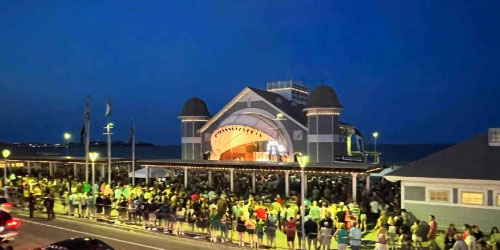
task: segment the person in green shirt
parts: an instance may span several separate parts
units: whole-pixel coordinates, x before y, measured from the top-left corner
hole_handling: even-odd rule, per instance
[[[421,249],[422,247],[422,236],[421,238],[418,234],[420,221],[419,220],[415,220],[413,225],[412,225],[410,229],[412,234],[413,247],[417,248]]]
[[[296,206],[292,205],[287,205],[287,207],[285,213],[285,218],[293,217],[295,218],[297,214]]]
[[[309,209],[309,214],[314,222],[318,223],[320,219],[320,209],[318,205],[317,206],[317,201],[313,201],[313,202]]]
[[[336,231],[334,237],[336,237],[337,241],[337,246],[338,250],[346,250],[349,237],[349,233],[346,229],[346,227],[344,223],[339,223],[339,230]]]
[[[490,249],[495,250],[499,250],[500,242],[500,233],[498,228],[497,227],[493,227],[491,231],[490,236],[488,243],[489,250]]]
[[[263,243],[264,229],[265,223],[262,219],[258,219],[256,226],[256,232],[258,241],[257,242],[257,248],[264,244]]]
[[[353,205],[351,212],[351,213],[354,217],[355,218],[355,222],[359,223],[360,214],[360,210],[359,205],[355,202]]]
[[[128,200],[130,197],[130,187],[131,186],[127,185],[123,188],[122,193]]]
[[[92,186],[91,188],[91,184],[87,183],[85,183],[83,187],[83,189],[84,193],[88,193],[91,192]]]
[[[219,230],[219,225],[220,217],[218,211],[217,213],[217,208],[212,208],[212,211],[211,209],[209,217],[210,227],[210,241],[215,242],[217,242],[217,230]]]

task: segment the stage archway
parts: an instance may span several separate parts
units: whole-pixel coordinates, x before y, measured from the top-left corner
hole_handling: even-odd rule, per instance
[[[217,130],[213,132],[211,136],[212,160],[230,160],[253,161],[270,161],[283,162],[294,161],[289,156],[291,153],[291,145],[287,139],[289,139],[288,134],[284,135],[281,128],[281,124],[277,124],[276,121],[265,114],[251,110],[243,110],[230,116],[225,119]]]

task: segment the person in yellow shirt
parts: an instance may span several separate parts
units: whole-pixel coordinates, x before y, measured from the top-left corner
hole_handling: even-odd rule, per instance
[[[112,195],[114,194],[113,190],[109,184],[108,183],[105,187],[105,192],[103,193],[107,196],[108,194],[110,198],[111,196],[111,198],[115,196]]]
[[[329,213],[329,209],[327,204],[324,200],[321,204],[322,204],[320,210],[320,220],[321,220],[325,218],[326,218],[326,214]]]

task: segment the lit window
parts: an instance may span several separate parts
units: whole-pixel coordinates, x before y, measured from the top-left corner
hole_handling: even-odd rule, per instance
[[[488,131],[488,142],[490,146],[500,146],[500,128],[490,128]]]
[[[462,192],[462,204],[478,205],[482,205],[484,204],[483,199],[484,201],[484,195],[483,193],[475,192]]]
[[[449,202],[449,193],[451,192],[444,190],[430,190],[430,201],[441,202]]]
[[[500,193],[498,194],[497,195],[497,206],[499,206],[500,208]]]

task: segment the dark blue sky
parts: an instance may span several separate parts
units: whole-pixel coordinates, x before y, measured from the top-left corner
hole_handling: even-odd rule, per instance
[[[77,138],[83,122],[83,109],[87,94],[92,97],[92,139],[103,139],[105,101],[111,96],[114,106],[115,140],[127,140],[131,121],[135,120],[138,140],[162,144],[178,144],[180,127],[177,117],[184,101],[194,95],[206,100],[211,113],[215,113],[245,86],[264,88],[267,81],[291,78],[303,80],[312,88],[324,81],[336,90],[345,109],[342,115],[342,120],[357,125],[365,135],[376,129],[381,132],[380,141],[387,143],[427,143],[456,142],[500,125],[500,1],[277,1],[32,1],[0,0],[0,118],[0,140],[15,141],[59,142],[64,131],[71,131]]]

